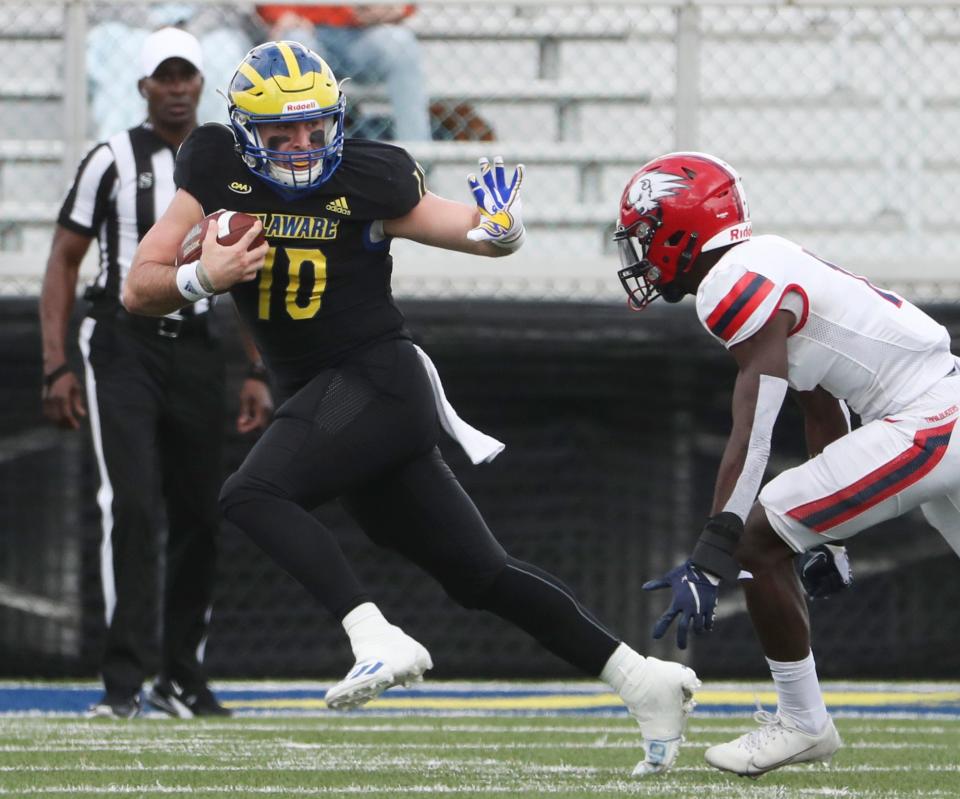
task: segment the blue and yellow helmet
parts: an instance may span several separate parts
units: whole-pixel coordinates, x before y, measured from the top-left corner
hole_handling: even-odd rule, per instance
[[[280,41],[262,44],[251,50],[239,65],[229,87],[229,115],[241,155],[250,169],[263,179],[289,192],[313,190],[329,179],[341,161],[343,146],[344,99],[333,72],[320,56],[297,42]],[[262,140],[258,127],[264,123],[294,123],[319,119],[321,123],[311,135],[311,149],[296,151],[281,151],[275,142]]]

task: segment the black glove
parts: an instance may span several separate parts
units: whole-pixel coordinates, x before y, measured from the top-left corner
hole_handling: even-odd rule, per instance
[[[653,638],[660,639],[666,632],[675,617],[680,616],[677,629],[677,646],[681,649],[686,649],[688,630],[692,623],[695,634],[699,634],[712,629],[718,600],[719,586],[720,579],[703,571],[688,560],[660,578],[646,582],[641,588],[646,591],[651,591],[669,587],[672,591],[672,602],[666,612],[659,618],[654,627]]]
[[[796,567],[806,595],[811,599],[826,598],[842,591],[849,587],[853,580],[852,569],[846,548],[838,545],[822,544],[797,556]]]

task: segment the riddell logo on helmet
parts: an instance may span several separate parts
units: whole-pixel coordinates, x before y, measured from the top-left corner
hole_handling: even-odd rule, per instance
[[[290,102],[284,105],[283,112],[286,113],[314,110],[320,107],[316,100],[306,100],[304,101]]]
[[[750,238],[752,235],[752,227],[749,223],[737,227],[731,228],[729,232],[730,240],[733,242],[741,241]]]

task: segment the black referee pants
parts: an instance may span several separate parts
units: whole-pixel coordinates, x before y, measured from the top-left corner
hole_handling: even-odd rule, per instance
[[[160,335],[158,319],[86,318],[81,327],[80,343],[85,361],[90,422],[101,481],[97,497],[102,519],[100,562],[107,632],[101,667],[106,693],[124,698],[138,692],[150,672],[147,655],[156,639],[155,597],[157,563],[153,562],[158,474],[167,512],[168,531],[162,610],[160,674],[188,688],[206,684],[202,661],[210,610],[215,567],[215,539],[220,526],[216,499],[222,475],[222,449],[225,406],[223,361],[219,344],[207,332],[206,319],[189,320],[177,338]]]
[[[394,549],[435,577],[453,599],[464,607],[488,610],[524,629],[555,654],[596,677],[619,642],[582,607],[568,588],[549,574],[510,557],[500,545],[438,451],[439,424],[430,382],[410,341],[393,339],[370,347],[335,368],[324,370],[279,408],[272,423],[235,474],[226,481],[220,496],[225,517],[243,530],[282,567],[296,578],[338,619],[363,602],[373,601],[350,567],[332,535],[308,510],[337,497],[375,543]]]

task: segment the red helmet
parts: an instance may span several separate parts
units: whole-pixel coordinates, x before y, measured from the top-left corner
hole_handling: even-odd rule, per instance
[[[630,306],[640,311],[661,294],[667,302],[678,302],[684,293],[673,284],[676,278],[689,270],[700,253],[746,240],[752,235],[749,212],[739,175],[726,163],[710,155],[693,152],[675,152],[657,158],[647,163],[630,178],[621,197],[617,231],[613,239],[618,242],[622,267],[618,274],[630,298]]]

